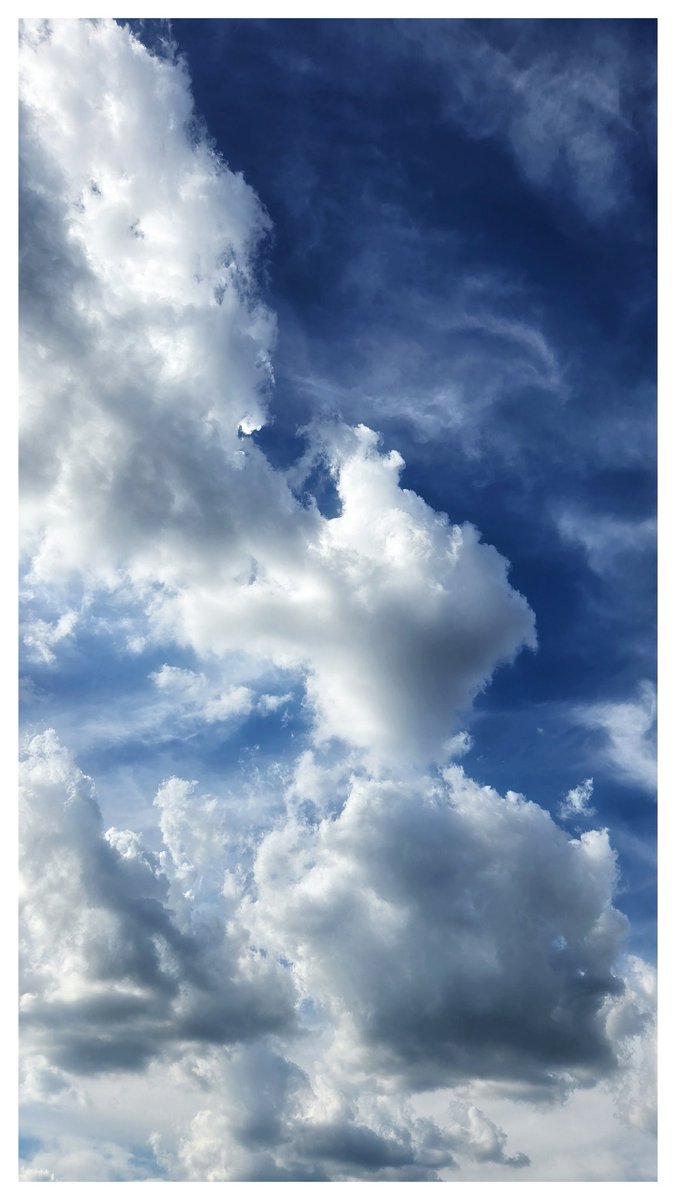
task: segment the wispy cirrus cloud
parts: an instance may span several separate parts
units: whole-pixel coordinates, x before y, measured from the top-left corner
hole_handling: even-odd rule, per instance
[[[616,776],[638,786],[648,792],[654,792],[657,784],[656,740],[656,720],[657,712],[655,687],[648,681],[643,681],[636,697],[620,701],[609,701],[580,708],[576,712],[577,720],[589,729],[602,734],[600,749],[604,760]]]
[[[434,66],[444,114],[476,138],[496,138],[504,143],[519,170],[534,187],[562,195],[593,224],[623,210],[632,202],[632,158],[636,140],[645,136],[636,101],[651,87],[652,80],[637,72],[624,34],[602,22],[586,23],[582,38],[559,22],[560,36],[556,48],[540,44],[542,30],[537,21],[516,20],[503,27],[476,21],[457,21],[441,29],[436,23],[399,24],[401,36],[419,43]]]

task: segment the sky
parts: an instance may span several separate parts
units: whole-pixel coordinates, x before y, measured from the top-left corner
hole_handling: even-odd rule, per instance
[[[655,348],[656,26],[653,20],[194,20],[24,22],[20,50],[22,914],[22,1178],[27,1181],[648,1181],[655,1178]]]

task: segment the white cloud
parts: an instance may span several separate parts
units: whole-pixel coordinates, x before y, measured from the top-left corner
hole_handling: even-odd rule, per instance
[[[593,778],[590,777],[568,791],[564,799],[559,805],[558,814],[560,818],[566,820],[578,817],[592,817],[596,810],[589,804],[593,791]]]
[[[582,707],[576,710],[576,717],[579,723],[604,735],[601,750],[604,759],[617,777],[635,784],[649,792],[654,792],[657,782],[656,745],[656,695],[654,685],[645,680],[640,687],[636,699],[619,702],[609,702]]]
[[[22,249],[22,423],[24,548],[32,553],[34,577],[52,579],[76,568],[110,582],[121,559],[134,577],[148,577],[144,565],[159,537],[157,560],[148,567],[152,578],[175,548],[181,561],[210,539],[227,546],[234,534],[217,480],[224,462],[237,477],[239,427],[251,430],[263,421],[274,331],[274,318],[252,298],[252,257],[270,222],[252,190],[222,163],[195,126],[187,77],[182,64],[151,56],[127,31],[114,23],[71,20],[50,24],[48,38],[37,39],[33,25],[25,25],[21,51],[23,244]],[[209,502],[213,513],[211,524],[202,519]]]
[[[538,26],[523,26],[507,50],[474,25],[456,23],[451,32],[436,29],[433,23],[420,23],[406,34],[423,46],[431,62],[441,67],[438,78],[446,118],[460,123],[472,138],[500,137],[521,173],[535,188],[547,190],[575,204],[588,220],[596,224],[622,210],[632,199],[631,143],[638,133],[648,141],[655,135],[650,127],[637,130],[632,123],[640,118],[638,102],[632,112],[634,97],[639,98],[647,82],[643,75],[637,77],[621,39],[609,31],[592,30],[582,46],[576,41],[574,50],[564,38],[556,49],[540,47]]]
[[[657,1121],[657,1065],[656,1020],[657,985],[655,968],[636,956],[629,956],[624,966],[625,992],[612,1007],[608,1022],[609,1032],[618,1045],[623,1070],[612,1088],[620,1117],[628,1125],[652,1134],[656,1133]]]
[[[285,561],[258,559],[258,576],[245,586],[224,588],[220,582],[186,590],[166,602],[162,616],[183,640],[189,641],[200,652],[226,652],[242,646],[279,666],[306,670],[308,696],[315,712],[318,738],[338,737],[368,753],[423,758],[436,756],[453,730],[455,713],[466,707],[500,661],[509,661],[522,644],[535,645],[533,617],[524,599],[509,587],[506,561],[482,542],[473,526],[453,526],[414,494],[399,487],[401,456],[379,452],[376,435],[364,427],[324,431],[341,505],[340,515],[329,521],[314,513],[313,532],[302,551]]]
[[[150,677],[158,689],[177,698],[180,704],[185,704],[186,711],[200,717],[207,722],[224,721],[234,717],[248,715],[252,710],[254,703],[254,695],[250,688],[242,686],[232,687],[226,691],[215,690],[203,674],[165,664]]]
[[[573,509],[560,512],[556,519],[559,532],[565,541],[583,546],[590,566],[598,574],[603,576],[619,571],[626,571],[627,556],[643,553],[654,555],[656,543],[656,522],[654,518],[639,520],[623,520],[604,514],[586,514]]]
[[[257,697],[251,687],[236,685],[223,690],[203,673],[164,664],[159,670],[152,673],[150,677],[156,688],[172,700],[172,714],[177,715],[180,711],[184,717],[203,720],[207,723],[224,722],[233,718],[247,716],[255,710],[263,716],[276,712],[284,705],[292,701],[294,694],[287,692],[282,694],[262,693]]]
[[[205,656],[243,650],[279,667],[303,671],[318,738],[339,737],[369,755],[438,756],[454,729],[457,711],[466,708],[500,662],[509,662],[523,645],[535,646],[533,615],[508,583],[506,562],[470,525],[454,526],[399,484],[402,457],[379,452],[376,435],[364,426],[321,430],[321,448],[330,461],[343,510],[333,521],[300,504],[254,443],[238,433],[265,420],[262,392],[273,335],[273,319],[254,301],[250,257],[268,223],[252,191],[190,132],[191,100],[182,67],[152,57],[121,28],[107,23],[58,22],[47,40],[23,39],[25,267],[24,285],[24,536],[34,579],[47,583],[74,572],[89,585],[133,583],[156,633],[173,636]],[[245,696],[225,691],[208,704],[207,720],[227,715]],[[39,267],[47,258],[54,264],[47,278]]]
[[[233,676],[232,651],[257,661],[266,689],[282,670],[304,679],[314,745],[299,755],[293,776],[279,769],[276,821],[263,832],[249,796],[204,795],[195,782],[171,776],[156,792],[157,850],[130,829],[103,829],[94,788],[50,730],[29,740],[23,771],[23,1003],[26,1098],[37,1118],[51,1094],[75,1124],[37,1152],[25,1178],[145,1178],[154,1168],[136,1162],[110,1078],[133,1091],[142,1134],[152,1134],[159,1165],[178,1178],[434,1178],[464,1159],[501,1169],[526,1166],[495,1120],[459,1094],[443,1117],[422,1117],[409,1098],[418,1089],[498,1083],[528,1100],[634,1070],[647,1018],[640,987],[625,993],[616,969],[626,923],[612,905],[616,862],[604,830],[569,839],[537,805],[475,785],[457,766],[430,778],[419,766],[469,749],[457,722],[498,666],[535,643],[534,614],[508,581],[508,564],[470,525],[456,526],[399,483],[403,460],[364,425],[313,429],[308,459],[324,456],[335,481],[341,511],[331,520],[302,502],[248,434],[264,423],[275,322],[254,293],[255,255],[270,223],[253,191],[219,159],[195,123],[184,65],[152,56],[121,27],[105,20],[26,24],[21,52],[23,232],[22,320],[24,544],[32,580],[48,589],[74,577],[93,596],[98,588],[125,589],[146,612],[127,643],[135,653],[162,635],[196,651],[204,671],[164,665],[152,676],[162,718],[212,723],[279,709],[288,699]],[[559,383],[556,358],[538,332],[511,321],[490,329],[553,387]],[[594,717],[636,772],[643,735],[617,705]],[[27,642],[46,661],[69,630],[68,614],[55,624],[33,623]],[[158,1110],[169,1088],[176,1111],[175,1129]],[[91,1087],[93,1116],[78,1089],[83,1076]],[[98,1119],[121,1131],[119,1144],[95,1125]],[[629,1065],[621,1062],[627,1036],[637,1040]]]
[[[72,634],[78,622],[79,614],[75,611],[71,610],[62,614],[57,621],[51,623],[42,619],[38,619],[25,623],[22,628],[21,636],[30,658],[35,661],[51,664],[57,660],[53,649],[55,645]]]

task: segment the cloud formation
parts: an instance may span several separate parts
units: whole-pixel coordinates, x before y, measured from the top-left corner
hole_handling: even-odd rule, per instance
[[[173,1043],[204,1041],[227,1044],[293,1025],[294,990],[287,972],[275,962],[250,951],[245,929],[228,929],[226,899],[222,894],[219,920],[209,919],[208,908],[194,914],[184,894],[180,912],[170,906],[171,887],[185,872],[176,837],[177,785],[166,785],[158,798],[169,839],[166,854],[146,850],[133,832],[112,829],[104,836],[92,782],[78,769],[51,730],[30,740],[22,770],[21,824],[23,988],[22,1011],[25,1045],[58,1068],[80,1075],[138,1070]]]
[[[642,107],[637,102],[653,84],[653,80],[637,73],[623,38],[600,23],[587,23],[582,39],[561,29],[556,49],[541,46],[539,21],[514,21],[508,38],[484,22],[456,21],[438,29],[434,23],[399,24],[401,34],[422,44],[430,61],[436,66],[445,117],[460,124],[474,138],[498,138],[506,145],[518,169],[533,186],[567,198],[594,225],[625,209],[633,197],[633,138],[649,133],[642,125]]]
[[[605,514],[587,514],[574,510],[566,510],[559,513],[557,520],[558,530],[565,541],[579,545],[584,549],[591,569],[601,576],[625,576],[627,563],[630,558],[637,555],[654,556],[657,531],[655,518],[647,518],[640,520],[620,520]]]
[[[567,820],[582,817],[592,817],[596,810],[589,804],[593,793],[593,778],[590,777],[568,791],[558,808],[558,814],[561,819]]]
[[[506,562],[468,525],[456,527],[399,484],[402,456],[379,451],[377,435],[363,426],[321,431],[321,445],[335,476],[342,511],[332,520],[300,501],[248,436],[262,421],[274,322],[251,292],[252,257],[268,222],[253,192],[219,160],[194,125],[187,79],[180,64],[153,58],[118,25],[64,22],[42,38],[29,26],[22,51],[24,122],[24,350],[23,510],[31,579],[46,586],[74,574],[91,587],[132,583],[158,634],[171,635],[204,655],[242,650],[304,675],[320,738],[338,737],[368,753],[402,751],[422,759],[437,757],[456,719],[500,662],[510,661],[522,645],[535,646],[534,619],[524,599],[509,586]],[[69,112],[77,97],[86,97],[76,138]],[[137,129],[137,112],[150,110],[158,124]],[[56,265],[47,279],[37,266],[48,259]]]
[[[49,664],[55,663],[56,659],[53,647],[73,633],[78,621],[78,613],[71,610],[62,614],[56,621],[51,623],[41,619],[26,622],[23,627],[21,637],[31,659]]]
[[[32,739],[22,771],[24,1102],[68,1109],[72,1134],[62,1142],[51,1131],[24,1178],[91,1178],[260,1179],[436,1179],[474,1162],[524,1170],[528,1157],[508,1150],[506,1133],[467,1094],[468,1085],[497,1088],[531,1103],[560,1101],[577,1085],[611,1082],[623,1117],[642,1129],[650,1127],[650,1032],[654,997],[649,968],[638,959],[618,970],[626,922],[611,904],[617,868],[605,834],[596,830],[571,840],[535,804],[476,785],[457,766],[424,786],[354,778],[343,810],[311,823],[299,820],[309,781],[317,796],[322,776],[300,761],[287,819],[253,848],[252,869],[229,831],[225,808],[186,780],[169,779],[156,794],[161,850],[151,852],[131,830],[102,830],[92,785],[50,732]],[[93,1106],[86,1089],[126,1076],[184,1098],[159,1126],[152,1109],[140,1116],[148,1159],[141,1162],[113,1141],[77,1133]],[[415,1092],[446,1088],[447,1104],[428,1117],[415,1106]]]
[[[606,1007],[624,988],[613,969],[626,933],[626,919],[612,906],[616,862],[605,831],[591,831],[571,840],[541,808],[510,792],[505,798],[465,777],[461,768],[453,767],[437,782],[354,779],[341,812],[311,828],[293,820],[263,839],[254,868],[258,893],[250,918],[267,944],[277,947],[294,962],[304,990],[326,1007],[338,1029],[339,1057],[376,1065],[418,1088],[448,1085],[480,1077],[554,1088],[562,1076],[583,1079],[614,1071],[614,1053],[605,1031]]]
[[[512,1152],[501,1124],[475,1103],[482,1093],[550,1104],[578,1089],[625,1081],[624,1115],[646,1129],[639,1093],[650,1072],[651,981],[644,963],[622,964],[627,922],[614,906],[617,864],[606,829],[569,837],[538,804],[479,785],[447,762],[472,748],[462,719],[499,666],[536,644],[534,612],[509,580],[509,563],[470,523],[456,524],[401,482],[405,459],[364,423],[314,421],[305,430],[306,452],[288,472],[276,467],[255,436],[266,424],[276,320],[257,295],[257,266],[272,224],[254,190],[220,158],[194,113],[186,66],[171,48],[156,56],[114,21],[26,22],[22,37],[22,496],[24,568],[34,596],[51,596],[59,619],[28,621],[23,638],[31,655],[53,666],[55,645],[74,632],[77,608],[55,603],[62,595],[124,597],[118,632],[132,654],[160,644],[167,655],[150,675],[157,707],[147,715],[131,706],[106,720],[116,734],[227,724],[276,712],[302,688],[310,730],[274,762],[275,803],[249,803],[257,768],[237,796],[173,773],[145,796],[144,829],[104,827],[93,785],[52,730],[29,734],[22,771],[22,1005],[25,1099],[44,1136],[24,1178],[300,1179],[432,1180],[474,1165],[526,1171],[529,1146]],[[561,386],[560,362],[538,326],[472,310],[454,317],[461,332],[481,331],[513,354],[516,375],[554,392]],[[645,739],[655,712],[644,696],[638,705],[596,706],[580,718],[606,733],[611,761],[635,779],[647,777]],[[554,130],[557,91],[541,117],[555,147],[574,164],[590,157],[569,128]],[[112,1092],[124,1080],[145,1145],[140,1156],[122,1116],[111,1122]],[[590,815],[591,780],[569,791],[562,815]],[[319,469],[335,491],[335,513],[327,516],[312,474]],[[444,1107],[425,1115],[417,1098],[444,1089]],[[70,1118],[56,1135],[43,1113],[58,1108]],[[168,1093],[176,1107],[170,1118],[148,1100]]]
[[[636,698],[619,702],[609,702],[586,706],[577,710],[577,720],[588,729],[602,733],[601,754],[615,776],[635,785],[648,792],[654,792],[657,784],[656,737],[656,722],[657,712],[655,687],[650,681],[644,681],[639,688]]]

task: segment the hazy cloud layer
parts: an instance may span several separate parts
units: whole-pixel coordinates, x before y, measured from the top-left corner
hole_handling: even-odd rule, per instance
[[[605,22],[588,23],[583,38],[561,27],[557,50],[539,45],[540,30],[536,21],[513,22],[501,31],[485,22],[465,21],[439,28],[434,22],[399,25],[400,33],[419,42],[436,70],[445,116],[463,126],[474,138],[496,138],[504,142],[519,169],[533,186],[560,195],[576,205],[589,222],[598,223],[628,206],[632,200],[634,138],[648,133],[642,123],[644,108],[637,103],[651,88],[653,80],[637,73],[625,42],[611,33]]]

